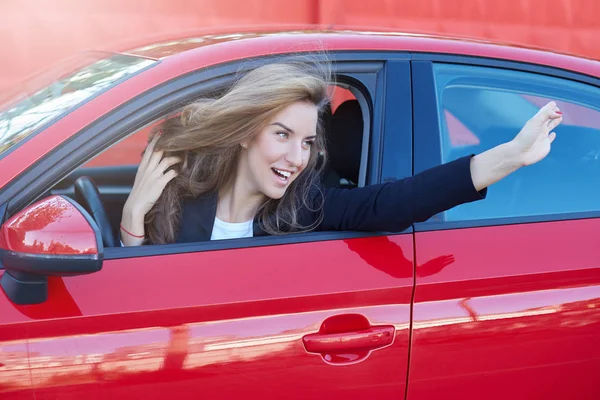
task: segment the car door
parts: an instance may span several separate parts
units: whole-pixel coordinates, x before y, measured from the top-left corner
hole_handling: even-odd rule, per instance
[[[18,389],[9,386],[5,393],[28,395],[32,387],[36,399],[74,399],[163,398],[175,395],[179,398],[244,398],[248,397],[302,399],[330,397],[363,398],[404,396],[408,361],[410,304],[413,287],[413,241],[410,232],[394,235],[347,232],[323,232],[280,237],[265,237],[202,243],[104,249],[103,270],[93,274],[71,277],[49,277],[47,301],[41,304],[15,305],[5,297],[0,298],[0,331],[7,332],[0,345],[11,349],[13,359],[1,354],[3,364],[26,366],[31,386]],[[367,184],[378,182],[387,108],[385,87],[388,76],[384,62],[376,56],[345,54],[338,72],[357,96],[366,124],[364,146],[361,157],[361,180]],[[407,61],[395,61],[403,66],[404,75],[389,77],[410,87]],[[106,117],[137,119],[130,109],[125,108]],[[409,108],[394,117],[411,120]],[[63,148],[72,158],[79,150]],[[410,146],[410,129],[402,134]],[[21,351],[26,347],[29,354],[26,364]],[[403,102],[411,102],[407,90]],[[406,164],[405,175],[410,174],[410,164]]]
[[[547,158],[535,165],[523,168],[489,188],[486,200],[457,207],[415,226],[416,283],[413,313],[408,396],[409,400],[434,398],[440,393],[451,393],[463,399],[561,399],[565,398],[596,399],[600,394],[600,250],[597,233],[600,225],[600,80],[543,67],[496,61],[447,57],[437,58],[423,56],[412,63],[415,110],[415,172],[466,155],[479,153],[513,138],[525,122],[550,100],[556,100],[564,114],[563,124],[555,129],[557,137]],[[420,273],[420,261],[447,254],[452,263],[432,276]]]
[[[19,318],[19,313],[14,309],[14,305],[4,296],[3,290],[0,299],[0,398],[9,400],[26,399],[34,399],[33,389],[31,384],[31,380],[28,357],[26,330],[24,324],[10,324]],[[0,279],[4,271],[0,269]]]

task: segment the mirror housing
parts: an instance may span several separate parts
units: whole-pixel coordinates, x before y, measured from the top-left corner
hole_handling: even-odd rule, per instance
[[[87,212],[75,202],[66,196],[50,196],[30,206],[16,214],[0,228],[0,262],[5,270],[0,279],[0,284],[10,300],[17,304],[36,304],[46,301],[48,289],[47,276],[71,276],[96,272],[101,269],[103,257],[103,245],[97,225]]]

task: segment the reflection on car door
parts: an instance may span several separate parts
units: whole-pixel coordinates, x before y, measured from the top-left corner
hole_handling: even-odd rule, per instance
[[[396,235],[164,255],[105,260],[101,272],[84,276],[50,279],[48,302],[38,305],[14,306],[12,312],[28,332],[29,366],[36,399],[65,398],[165,398],[174,394],[180,397],[245,398],[249,393],[258,398],[367,398],[386,396],[397,398],[404,395],[408,352],[410,301],[412,290],[412,235]]]
[[[34,399],[29,368],[27,349],[26,327],[23,317],[5,295],[3,290],[0,290],[0,398],[4,400],[29,399]],[[5,271],[0,270],[0,279]]]
[[[595,235],[585,234],[600,230],[600,219],[583,220],[423,232],[416,233],[416,254],[418,259],[450,254],[455,260],[454,265],[433,276],[421,277],[417,267],[409,389],[409,398],[426,399],[439,392],[461,392],[463,398],[480,399],[483,392],[488,399],[514,398],[525,399],[538,398],[555,399],[570,398],[587,399],[597,398],[600,389],[597,372],[600,367],[600,349],[597,344],[600,336],[600,255]]]

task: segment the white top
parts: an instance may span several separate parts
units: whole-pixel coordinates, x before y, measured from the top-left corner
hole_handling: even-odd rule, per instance
[[[248,221],[240,223],[232,223],[223,221],[216,217],[215,218],[211,238],[211,240],[230,239],[250,237],[253,237],[253,220]]]

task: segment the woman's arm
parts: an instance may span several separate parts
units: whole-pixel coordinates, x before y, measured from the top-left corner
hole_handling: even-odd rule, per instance
[[[157,135],[146,148],[136,175],[132,190],[124,206],[120,228],[121,243],[125,246],[133,246],[142,245],[146,237],[144,223],[145,216],[151,209],[160,196],[168,182],[177,176],[177,171],[168,169],[182,160],[177,157],[163,157],[164,151],[153,151],[159,136]]]
[[[354,189],[325,189],[322,217],[318,230],[341,230],[376,231],[399,232],[410,227],[413,223],[425,221],[434,215],[458,205],[486,198],[487,188],[477,192],[474,186],[471,174],[472,156],[467,156],[426,170],[413,176],[387,183],[370,185]],[[315,196],[314,210],[318,208],[320,196]]]
[[[561,115],[555,103],[550,102],[528,121],[516,137],[511,141],[474,156],[465,157],[424,171],[411,177],[392,182],[350,190],[331,189],[324,191],[323,218],[318,230],[350,230],[398,232],[408,228],[412,223],[425,221],[436,214],[462,204],[479,200],[486,197],[488,187],[523,166],[532,164],[544,158],[548,153],[555,134],[549,132],[561,122]],[[315,205],[317,209],[319,196],[317,196]]]

